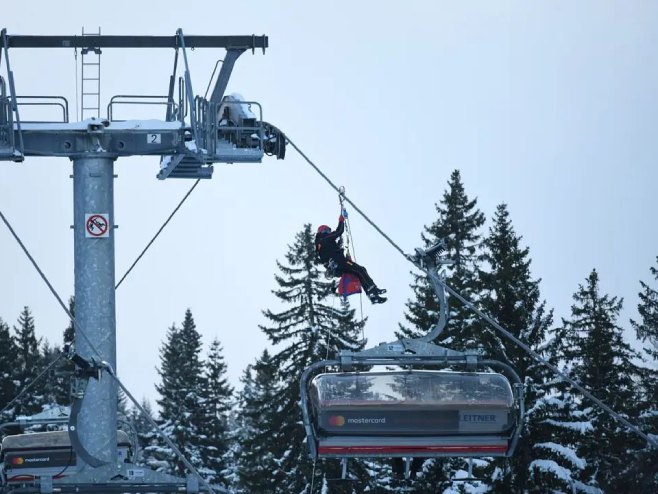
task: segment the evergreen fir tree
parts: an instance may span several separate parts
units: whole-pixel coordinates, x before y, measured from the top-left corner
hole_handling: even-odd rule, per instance
[[[65,329],[63,335],[63,342],[64,346],[73,344],[75,341],[75,332],[74,328],[73,321],[69,320],[69,324]],[[74,296],[71,296],[68,301],[68,309],[71,315],[75,316],[75,300]]]
[[[506,204],[502,204],[497,207],[493,225],[484,243],[485,248],[482,258],[487,265],[479,271],[482,299],[479,306],[489,315],[515,336],[531,346],[537,346],[543,342],[551,314],[538,319],[538,311],[543,315],[545,304],[540,303],[539,280],[532,279],[530,269],[529,247],[521,247],[522,237],[517,236],[511,222]],[[534,360],[524,350],[507,340],[489,326],[487,322],[479,320],[477,325],[481,328],[478,332],[485,343],[486,355],[510,364],[524,377],[528,368],[534,366]]]
[[[59,346],[51,346],[47,340],[44,340],[41,349],[41,360],[44,368],[52,364],[57,360],[59,362],[54,364],[48,374],[42,378],[43,404],[54,405],[64,405],[68,404],[65,400],[68,395],[69,390],[64,388],[65,385],[63,376],[59,372],[64,361],[62,357],[62,351]]]
[[[0,410],[5,409],[18,393],[16,382],[16,356],[18,352],[15,341],[11,335],[9,327],[0,317]],[[0,420],[6,421],[15,414],[13,405],[0,414]]]
[[[535,451],[544,457],[533,461],[533,477],[538,486],[547,484],[559,489],[572,489],[585,492],[599,489],[603,492],[623,492],[625,488],[621,480],[626,467],[622,462],[628,447],[638,442],[630,433],[607,414],[574,391],[565,382],[555,382],[555,395],[544,400],[544,441],[535,444]],[[632,360],[637,356],[623,338],[623,329],[616,323],[623,304],[621,299],[600,294],[598,273],[594,269],[575,294],[570,319],[564,320],[561,328],[557,328],[552,345],[558,348],[551,354],[561,357],[565,371],[614,410],[630,417],[637,416],[637,390],[635,382],[639,372]]]
[[[658,290],[644,282],[640,281],[641,287],[638,309],[640,321],[630,321],[640,342],[644,343],[643,352],[645,367],[641,369],[642,374],[640,383],[642,392],[640,407],[640,425],[645,433],[652,434],[654,438],[658,437]],[[634,492],[658,492],[658,450],[644,445],[631,452],[632,457],[628,462],[629,468],[626,476],[629,488]],[[650,271],[654,279],[658,282],[658,268],[651,266]],[[658,256],[656,260],[658,265]]]
[[[521,246],[522,237],[516,235],[506,204],[501,204],[497,208],[493,224],[484,243],[485,248],[482,258],[486,266],[479,271],[482,293],[481,308],[515,336],[541,355],[546,335],[552,323],[552,311],[546,311],[545,302],[540,302],[539,280],[531,278],[529,248]],[[547,370],[513,342],[502,339],[485,321],[481,321],[480,334],[485,342],[486,353],[489,357],[508,363],[516,370],[524,384],[525,409],[532,412],[532,406],[544,392],[543,381]],[[487,467],[487,477],[496,479],[493,485],[493,492],[525,492],[529,467],[534,458],[532,446],[535,441],[532,433],[539,425],[534,414],[528,413],[525,419],[525,426],[514,457],[510,460],[498,460]]]
[[[53,379],[52,392],[55,402],[61,405],[71,405],[71,384],[75,370],[75,364],[64,357],[51,374]],[[64,330],[62,337],[62,348],[67,350],[75,341],[75,331],[73,327],[73,321],[69,320],[69,324]],[[69,297],[69,312],[75,317],[75,297]]]
[[[120,387],[117,391],[117,417],[119,420],[126,421],[128,420],[129,413],[128,400],[127,396]]]
[[[227,430],[225,434],[227,442],[227,450],[223,457],[225,463],[225,467],[222,471],[222,475],[226,484],[233,493],[239,491],[239,466],[237,462],[240,445],[239,443],[240,411],[237,407],[238,405],[238,398],[235,394],[232,400],[231,408],[226,415],[226,423]]]
[[[581,450],[581,446],[594,432],[593,424],[586,414],[588,408],[583,405],[581,397],[575,394],[565,383],[553,381],[554,393],[539,399],[531,411],[534,421],[531,435],[534,439],[532,461],[529,466],[530,474],[526,484],[530,493],[558,492],[603,494],[587,470],[588,463]]]
[[[640,316],[640,322],[630,321],[636,332],[637,337],[644,345],[643,352],[650,367],[656,368],[658,365],[658,290],[648,285],[647,283],[640,281],[642,291],[639,294],[640,302],[638,305],[638,312]],[[654,372],[645,373],[644,385],[647,398],[654,398],[654,405],[658,405],[655,400],[658,400],[658,375]],[[653,277],[658,281],[658,268],[651,266],[650,271]],[[658,265],[658,256],[656,259]]]
[[[306,224],[301,232],[296,235],[294,243],[286,255],[286,263],[276,263],[281,274],[274,275],[279,288],[272,292],[287,307],[280,312],[269,310],[263,311],[270,324],[261,327],[273,345],[279,345],[280,351],[271,357],[271,364],[276,368],[283,385],[280,391],[273,399],[273,405],[283,420],[276,432],[281,438],[285,438],[285,451],[276,458],[284,477],[282,481],[270,485],[271,493],[309,492],[313,468],[305,442],[305,433],[301,424],[301,412],[299,404],[299,380],[304,369],[316,361],[337,357],[337,351],[344,349],[355,350],[362,349],[364,343],[359,340],[363,323],[355,320],[355,311],[344,301],[335,306],[336,281],[326,281],[323,274],[315,263],[314,239],[310,224]],[[328,478],[338,477],[330,469],[340,470],[339,461],[328,462],[326,468],[322,464],[316,474],[315,485],[321,485]],[[360,462],[355,462],[352,471],[365,476]],[[343,492],[340,487],[334,492]]]
[[[158,460],[146,454],[146,450],[147,446],[156,446],[156,441],[157,433],[154,429],[152,424],[148,419],[155,420],[152,408],[150,402],[144,398],[140,404],[148,416],[148,418],[136,407],[131,407],[128,413],[127,419],[131,426],[137,436],[137,449],[133,452],[134,458],[133,462],[139,464],[152,464]]]
[[[19,390],[33,382],[32,389],[17,401],[17,414],[30,415],[41,411],[44,398],[43,394],[44,384],[43,378],[33,383],[43,369],[43,362],[39,347],[40,343],[35,334],[35,325],[30,309],[26,306],[18,317],[18,326],[14,326],[15,338],[17,350],[14,366],[17,372],[16,377]]]
[[[242,389],[239,395],[239,406],[240,412],[234,435],[236,446],[234,452],[237,469],[237,477],[236,481],[239,492],[249,493],[254,492],[271,492],[272,486],[283,485],[285,478],[285,473],[280,467],[278,460],[286,451],[288,440],[281,433],[283,423],[286,419],[277,408],[278,398],[282,392],[282,382],[279,378],[278,370],[272,363],[270,355],[266,349],[253,366],[247,366],[241,379]]]
[[[229,385],[227,375],[227,366],[224,359],[222,346],[217,338],[211,344],[206,364],[203,395],[203,407],[205,416],[201,424],[201,431],[204,438],[202,451],[205,479],[210,483],[227,487],[230,482],[227,478],[230,461],[228,453],[230,449],[228,431],[229,412],[232,406],[232,400],[233,388]]]
[[[200,425],[203,419],[203,392],[204,382],[203,365],[200,359],[201,346],[201,337],[196,328],[191,311],[187,309],[181,329],[174,325],[168,330],[167,340],[161,349],[161,365],[159,372],[163,382],[155,387],[161,397],[157,402],[160,407],[160,425],[163,430],[193,466],[198,469],[202,467],[201,447],[203,440]],[[169,447],[158,439],[158,446],[147,446],[147,453],[155,459],[150,465],[158,470],[182,477],[186,474],[185,466]]]

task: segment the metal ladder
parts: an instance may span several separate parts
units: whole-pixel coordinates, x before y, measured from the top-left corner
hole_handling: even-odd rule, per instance
[[[81,120],[93,117],[100,118],[100,70],[101,52],[100,48],[94,47],[86,47],[81,50]],[[98,32],[91,33],[85,31],[83,26],[82,32],[82,36],[101,36],[101,30],[99,26]],[[91,61],[87,61],[87,57],[91,58]]]

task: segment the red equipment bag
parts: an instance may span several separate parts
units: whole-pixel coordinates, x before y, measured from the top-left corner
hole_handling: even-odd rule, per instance
[[[349,295],[351,295],[362,292],[361,284],[357,276],[349,273],[342,274],[338,284],[338,294],[342,296],[345,300]]]

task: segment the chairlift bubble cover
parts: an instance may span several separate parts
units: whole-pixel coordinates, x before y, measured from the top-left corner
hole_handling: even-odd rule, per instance
[[[2,464],[2,474],[4,482],[20,482],[35,479],[41,476],[51,476],[58,478],[74,474],[83,466],[78,461],[78,457],[72,447],[67,430],[34,433],[8,436],[3,438],[0,450],[0,460]],[[117,435],[118,456],[117,461],[121,463],[128,460],[130,456],[130,440],[124,431],[118,430]]]
[[[506,435],[515,424],[513,394],[508,381],[504,376],[494,373],[468,373],[423,371],[399,372],[322,374],[314,378],[311,384],[311,400],[319,434],[323,436],[341,435],[398,436],[471,435]]]

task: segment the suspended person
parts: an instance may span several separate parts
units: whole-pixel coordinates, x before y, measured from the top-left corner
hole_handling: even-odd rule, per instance
[[[338,276],[345,274],[352,274],[357,277],[370,300],[373,304],[384,303],[387,299],[381,295],[387,291],[384,289],[379,289],[369,275],[365,267],[361,266],[345,256],[342,246],[342,241],[341,237],[345,228],[344,224],[345,218],[341,212],[338,226],[333,233],[329,226],[325,225],[319,225],[315,239],[315,245],[316,253],[320,261]]]

